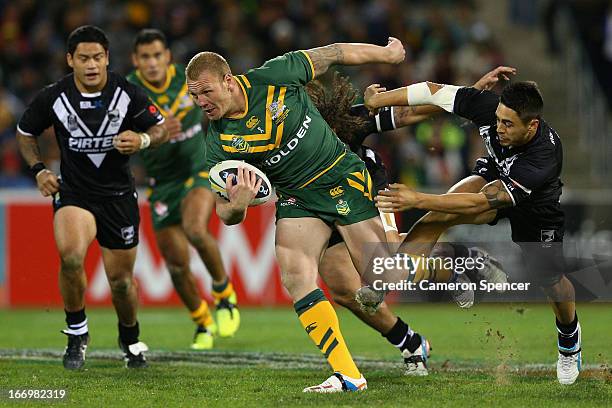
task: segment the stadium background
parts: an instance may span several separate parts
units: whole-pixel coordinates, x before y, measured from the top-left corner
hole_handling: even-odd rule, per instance
[[[215,50],[226,56],[235,72],[241,72],[283,52],[338,42],[371,42],[384,44],[389,34],[401,39],[407,50],[407,60],[399,66],[376,65],[342,70],[359,90],[376,81],[390,88],[425,80],[446,83],[471,84],[484,73],[502,63],[519,68],[519,78],[538,81],[545,97],[545,116],[561,134],[565,148],[564,179],[566,186],[563,199],[568,217],[568,239],[584,254],[612,255],[612,200],[609,156],[612,152],[610,108],[612,85],[612,7],[608,1],[515,0],[501,1],[339,1],[325,0],[305,2],[285,0],[265,1],[135,1],[0,1],[0,306],[62,306],[57,287],[58,261],[52,237],[52,211],[48,201],[39,196],[18,152],[14,135],[16,123],[26,105],[40,88],[66,74],[65,39],[71,30],[82,24],[97,24],[109,34],[111,70],[124,74],[130,71],[131,38],[142,27],[157,27],[167,34],[175,62],[184,63],[199,50]],[[475,158],[484,153],[476,129],[449,115],[367,140],[383,155],[393,178],[418,189],[440,191],[468,173]],[[210,224],[218,237],[224,258],[237,284],[243,304],[268,304],[287,303],[273,255],[273,206],[251,210],[248,222],[232,228],[222,227],[216,219]],[[155,305],[179,304],[154,242],[146,204],[142,204],[143,233],[136,268],[143,303]],[[94,245],[86,262],[89,279],[88,304],[111,304],[98,249]],[[452,239],[487,242],[508,240],[507,226],[498,228],[457,227],[447,236]],[[50,168],[59,169],[59,154],[51,131],[40,138],[45,161]],[[208,275],[197,257],[193,257],[193,269],[204,289],[209,287]],[[139,186],[144,186],[145,175],[136,156],[132,167]],[[413,213],[402,220],[405,227],[417,216]]]

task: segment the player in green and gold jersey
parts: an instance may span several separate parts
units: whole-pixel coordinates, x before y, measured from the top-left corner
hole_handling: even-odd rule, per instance
[[[128,76],[129,80],[141,86],[163,114],[170,136],[170,141],[158,148],[140,153],[150,181],[149,199],[156,239],[171,276],[175,288],[197,326],[196,333],[191,348],[196,349],[209,349],[213,347],[213,335],[217,329],[220,336],[231,336],[237,331],[240,321],[235,292],[224,269],[217,243],[207,228],[215,201],[213,193],[209,190],[208,174],[204,168],[205,146],[202,124],[203,116],[188,94],[183,67],[171,63],[171,56],[164,33],[153,29],[144,29],[135,38],[132,59],[135,70]],[[196,249],[211,275],[213,283],[212,292],[216,306],[216,326],[205,300],[201,298],[196,282],[190,270],[189,243]]]
[[[307,333],[325,356],[335,373],[322,384],[304,389],[309,392],[357,391],[367,388],[367,383],[354,363],[342,336],[334,309],[317,286],[318,264],[331,233],[330,225],[334,225],[343,237],[357,270],[364,276],[370,270],[373,255],[390,256],[381,219],[373,203],[372,180],[363,162],[340,141],[321,116],[304,90],[305,83],[326,72],[332,64],[357,65],[368,63],[400,63],[404,58],[405,52],[399,40],[391,38],[385,47],[368,44],[335,44],[305,51],[291,52],[271,60],[243,75],[233,76],[229,66],[223,57],[211,52],[201,52],[192,58],[186,70],[189,93],[211,121],[206,138],[207,151],[206,168],[226,159],[244,160],[262,169],[270,179],[279,196],[277,207],[276,253],[280,267],[283,284],[291,296],[300,321]],[[217,198],[216,212],[226,224],[238,224],[245,218],[249,203],[259,186],[251,172],[244,169],[239,172],[235,186],[230,175],[226,187],[230,201]],[[415,279],[421,279],[432,271],[426,266],[415,271]]]

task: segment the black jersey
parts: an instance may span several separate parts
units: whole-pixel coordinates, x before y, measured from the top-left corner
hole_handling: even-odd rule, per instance
[[[144,92],[137,86],[130,83],[121,76],[108,71],[108,80],[103,90],[94,94],[81,93],[77,88],[71,73],[57,82],[44,88],[29,105],[19,121],[18,130],[25,135],[38,136],[48,127],[53,126],[61,155],[61,163],[60,167],[61,179],[60,193],[67,193],[92,199],[123,195],[134,190],[134,182],[129,167],[129,156],[120,153],[113,146],[113,137],[126,130],[145,131],[152,126],[162,122],[163,118]]]
[[[527,143],[521,146],[505,147],[500,144],[496,128],[496,118],[495,113],[500,98],[494,93],[470,88],[462,88],[457,91],[453,112],[470,120],[477,125],[489,156],[478,160],[474,173],[480,175],[488,181],[501,180],[511,195],[516,220],[513,223],[513,240],[518,241],[528,241],[539,240],[540,230],[544,231],[548,228],[562,229],[564,218],[559,202],[562,191],[561,173],[563,156],[561,140],[555,131],[545,121],[541,119],[536,135]],[[514,231],[519,225],[519,221],[538,227],[538,234]]]

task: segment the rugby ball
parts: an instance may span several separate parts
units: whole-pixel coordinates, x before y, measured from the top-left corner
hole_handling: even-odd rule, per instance
[[[274,194],[274,190],[267,176],[259,169],[252,165],[240,160],[225,160],[214,165],[209,172],[209,179],[212,190],[224,199],[229,200],[226,190],[226,180],[230,174],[234,174],[233,185],[237,184],[237,176],[238,168],[246,168],[256,174],[257,180],[263,180],[257,194],[248,206],[256,206],[267,202]]]

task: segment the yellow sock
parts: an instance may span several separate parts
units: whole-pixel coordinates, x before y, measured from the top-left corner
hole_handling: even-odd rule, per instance
[[[195,311],[190,312],[191,317],[193,321],[197,324],[201,326],[207,327],[213,323],[213,319],[207,304],[203,299],[200,305]]]
[[[300,321],[309,336],[324,355],[334,372],[338,372],[352,378],[360,378],[361,375],[353,360],[341,333],[337,316],[334,309],[320,289],[316,289],[305,297],[294,304],[294,306]]]

